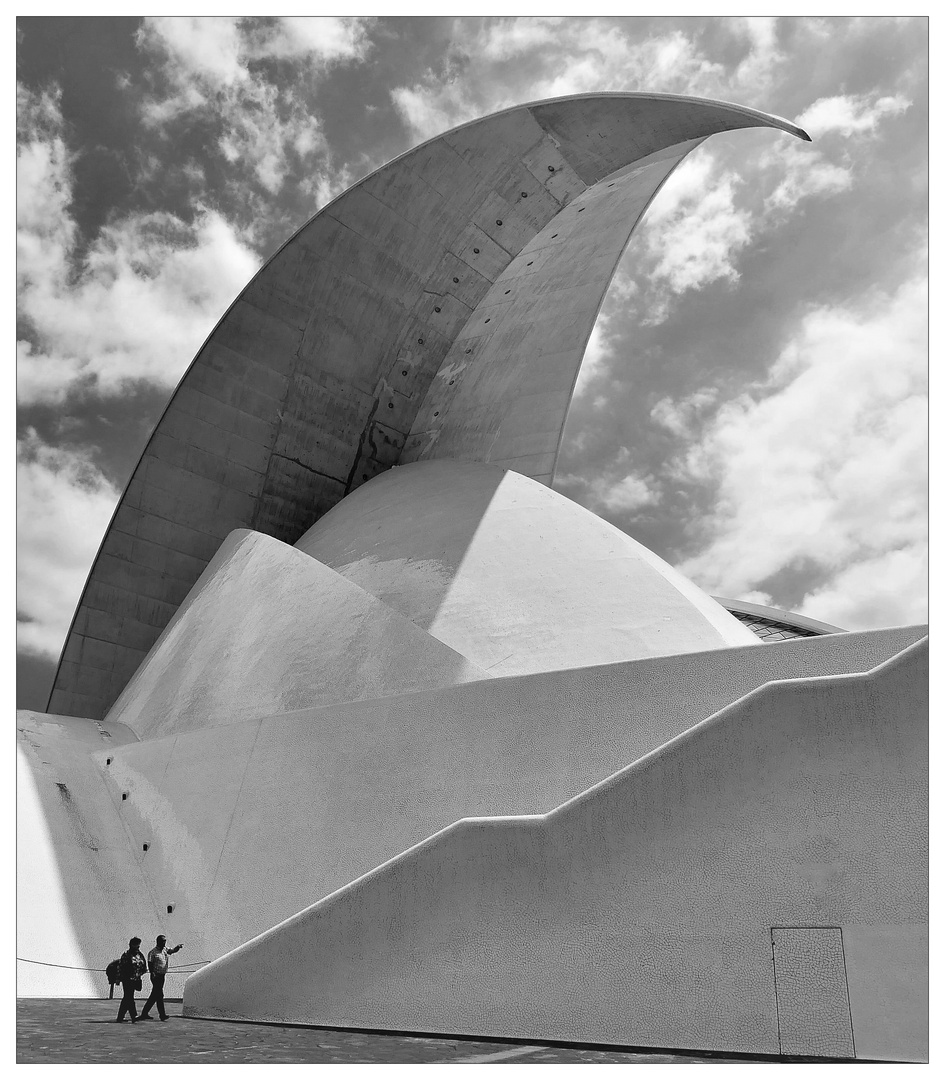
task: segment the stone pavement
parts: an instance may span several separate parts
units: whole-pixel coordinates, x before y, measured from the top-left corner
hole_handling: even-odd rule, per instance
[[[579,1047],[438,1037],[393,1035],[331,1029],[240,1023],[182,1018],[180,1002],[167,1002],[169,1020],[115,1024],[119,1000],[98,999],[21,999],[17,1001],[17,1063],[98,1063],[443,1063],[664,1063],[746,1061],[742,1058],[662,1053],[646,1053]]]

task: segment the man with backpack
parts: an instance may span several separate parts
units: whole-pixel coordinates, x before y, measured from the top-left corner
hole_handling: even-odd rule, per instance
[[[120,959],[114,959],[106,967],[105,972],[109,987],[109,1000],[113,999],[115,986],[121,984],[120,969]]]
[[[137,1015],[134,994],[142,988],[141,978],[146,968],[145,960],[140,951],[141,938],[132,937],[129,942],[129,947],[119,960],[119,974],[123,990],[123,995],[116,1021],[120,1023],[124,1022],[125,1012],[129,1013],[132,1023],[136,1023]]]
[[[149,1012],[152,1005],[156,1005],[161,1022],[167,1020],[164,1004],[163,990],[169,962],[168,957],[181,949],[182,943],[170,949],[166,948],[166,936],[158,935],[156,941],[156,947],[149,952],[147,961],[152,985],[151,993],[141,1013],[141,1019],[151,1019]]]

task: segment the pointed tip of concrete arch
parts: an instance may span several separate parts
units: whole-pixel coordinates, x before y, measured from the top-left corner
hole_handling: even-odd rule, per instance
[[[530,109],[534,107],[593,99],[619,99],[687,103],[701,107],[714,107],[749,117],[756,121],[755,126],[766,126],[782,130],[799,138],[804,141],[812,141],[810,135],[801,127],[781,116],[720,99],[713,99],[687,95],[641,92],[607,92],[601,91],[539,100],[516,107]]]

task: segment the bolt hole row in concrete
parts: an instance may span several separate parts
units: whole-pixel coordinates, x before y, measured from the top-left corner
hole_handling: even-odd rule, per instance
[[[127,801],[130,792],[124,791],[121,794],[121,801]],[[146,853],[149,851],[150,843],[144,842],[142,845],[142,851]],[[170,914],[173,912],[174,905],[167,905],[167,913]],[[111,765],[113,760],[110,756],[106,760],[106,766]],[[366,475],[363,479],[367,479]]]

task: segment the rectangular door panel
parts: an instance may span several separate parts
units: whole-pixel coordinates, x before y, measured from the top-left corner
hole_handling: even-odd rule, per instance
[[[772,929],[772,938],[781,1053],[785,1055],[853,1058],[855,1054],[841,930],[837,927],[784,927]]]

